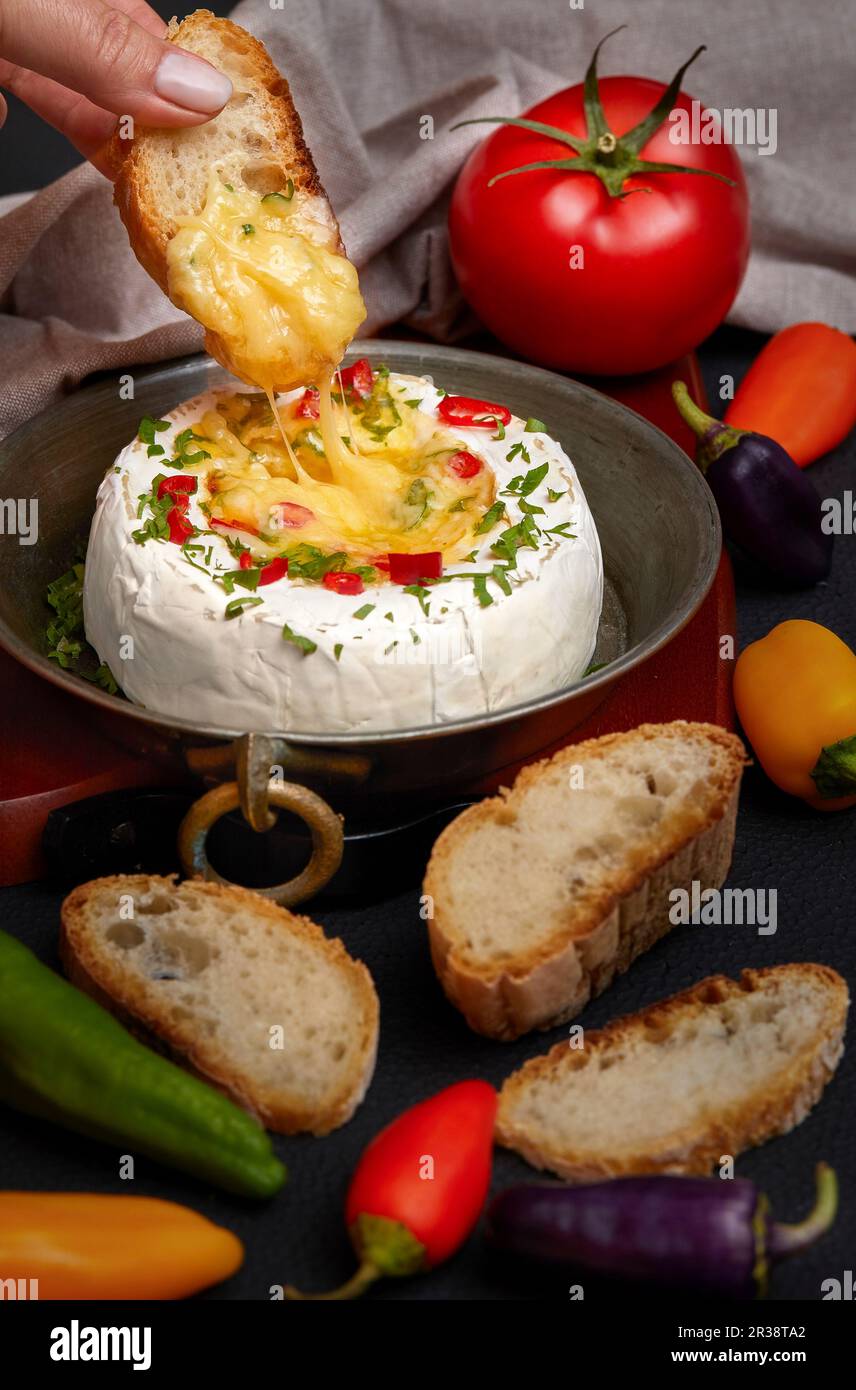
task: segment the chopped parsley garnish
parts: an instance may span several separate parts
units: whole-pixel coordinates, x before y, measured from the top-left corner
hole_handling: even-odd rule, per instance
[[[83,597],[84,563],[76,563],[71,569],[47,586],[45,597],[54,614],[47,626],[46,631],[49,658],[56,661],[59,666],[99,686],[111,694],[117,694],[119,689],[109,667],[103,663],[92,668],[98,658],[86,640],[83,622]]]
[[[480,521],[474,529],[473,534],[477,535],[486,533],[493,529],[499,522],[505,514],[506,509],[503,501],[497,500],[485,513]]]
[[[156,444],[155,432],[161,432],[170,428],[170,423],[167,421],[154,419],[145,415],[140,422],[138,430],[138,437],[140,441],[150,446]]]
[[[286,622],[282,629],[282,636],[284,640],[296,646],[305,656],[314,653],[317,649],[317,643],[308,638],[295,633]]]
[[[526,515],[545,514],[543,507],[538,506],[531,504],[522,497],[519,503],[519,510]]]
[[[527,449],[523,442],[520,441],[513,445],[506,456],[506,461],[511,462],[518,456],[527,464],[530,462],[530,457]]]
[[[244,609],[250,608],[262,604],[264,600],[260,597],[255,597],[248,595],[232,599],[226,606],[225,613],[225,617],[228,621],[239,616]]]
[[[391,611],[384,614],[385,621],[386,620],[393,622],[395,617]]]
[[[421,643],[421,639],[414,629],[410,629],[410,633],[412,641],[414,645],[418,645]]]
[[[434,495],[428,490],[425,480],[421,478],[417,478],[412,481],[404,500],[406,506],[420,509],[416,519],[410,523],[406,529],[411,530],[421,524],[428,512],[430,499]]]
[[[418,408],[422,403],[421,399],[406,399],[404,402],[405,405],[412,409]]]
[[[208,442],[204,437],[195,434],[191,426],[177,434],[174,442],[175,456],[170,461],[170,466],[180,469],[197,464],[211,457],[210,453],[204,450],[191,451],[188,447],[191,442]]]
[[[529,417],[524,427],[526,432],[539,432],[546,433],[547,429],[546,424],[535,417]]]
[[[571,522],[565,522],[553,528],[547,528],[544,534],[557,535],[563,538],[575,538],[575,533],[570,533],[569,529]]]
[[[518,549],[522,547],[538,549],[537,528],[531,517],[524,517],[523,521],[505,530],[491,546],[492,552],[505,562],[509,568],[515,568]]]
[[[493,440],[504,440],[506,436],[506,429],[504,423],[497,417],[492,417],[492,420],[496,427],[497,433],[491,436]]]
[[[465,497],[461,497],[449,506],[447,510],[450,513],[462,512],[466,510],[469,502],[471,498]]]
[[[354,612],[353,617],[361,621],[368,617],[371,612],[373,612],[376,606],[375,604],[367,603]]]
[[[341,654],[343,650],[343,645],[341,642],[334,645],[334,656],[337,662],[340,660]]]
[[[274,210],[280,205],[284,203],[290,203],[293,198],[294,192],[294,182],[290,177],[286,183],[286,187],[285,191],[278,191],[265,194],[261,199],[261,205],[270,204]]]
[[[484,607],[492,605],[494,601],[487,588],[487,575],[479,573],[473,576],[473,583],[476,596],[480,605]]]
[[[242,231],[245,236],[253,235],[255,232],[255,228],[253,224],[247,223],[242,225]]]
[[[606,662],[591,662],[583,673],[581,679],[583,679],[606,667],[610,663]]]
[[[510,596],[512,591],[510,582],[508,578],[507,567],[498,564],[493,566],[492,573],[494,579],[505,594]]]
[[[414,585],[405,586],[403,592],[416,597],[425,616],[429,615],[430,605],[428,601],[430,590],[421,585],[413,584]]]
[[[257,589],[262,569],[256,567],[248,569],[240,569],[232,571],[227,571],[222,574],[221,578],[224,589],[227,594],[233,594],[235,585],[253,591]]]
[[[525,497],[529,496],[541,483],[547,475],[549,468],[549,462],[530,470],[524,475],[518,475],[513,478],[504,493]]]
[[[167,518],[169,512],[175,504],[175,499],[170,493],[158,498],[158,489],[166,474],[157,474],[152,481],[150,493],[138,494],[137,519],[144,521],[140,528],[132,532],[132,539],[138,544],[143,544],[149,540],[169,540],[169,526]],[[142,520],[147,509],[150,514],[147,519]]]
[[[566,495],[566,491],[555,490],[551,488],[548,488],[548,499],[552,504],[559,500],[562,496]]]
[[[461,560],[462,563],[477,563],[478,550],[473,550]]]
[[[398,642],[399,641],[395,640],[385,648],[384,652],[384,656],[389,655],[394,648],[398,646]]]

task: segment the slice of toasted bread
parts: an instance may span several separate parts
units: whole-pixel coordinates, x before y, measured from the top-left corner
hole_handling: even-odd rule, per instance
[[[570,746],[551,759],[524,769],[511,790],[467,809],[448,826],[436,842],[423,884],[432,914],[428,924],[433,963],[444,990],[475,1032],[510,1040],[531,1029],[548,1027],[569,1019],[672,927],[670,893],[698,881],[702,889],[720,886],[729,869],[745,750],[739,739],[714,725],[679,722],[651,725]]]
[[[834,970],[819,964],[791,964],[743,972],[739,982],[718,974],[689,989],[585,1036],[582,1050],[560,1043],[510,1076],[502,1088],[497,1120],[498,1142],[517,1151],[531,1163],[576,1183],[643,1173],[707,1174],[722,1159],[788,1131],[802,1121],[818,1100],[841,1058],[849,999],[846,983]]]
[[[178,129],[138,129],[132,142],[114,136],[110,158],[116,173],[114,197],[138,260],[168,295],[166,246],[178,230],[178,218],[199,213],[204,206],[211,168],[216,166],[235,189],[264,194],[284,189],[289,179],[306,199],[306,213],[317,226],[317,237],[335,251],[342,251],[338,226],[303,136],[302,125],[285,79],[280,75],[262,44],[239,26],[200,9],[179,24],[173,19],[166,36],[179,46],[208,60],[231,79],[234,93],[223,110],[206,124]],[[216,354],[216,341],[207,345]]]
[[[325,1134],[348,1120],[365,1094],[373,1073],[378,1035],[378,1000],[368,969],[309,919],[293,915],[247,889],[136,874],[94,880],[75,889],[63,902],[60,953],[69,978],[124,1020],[158,1038],[174,1057],[258,1116],[268,1128],[281,1132]]]

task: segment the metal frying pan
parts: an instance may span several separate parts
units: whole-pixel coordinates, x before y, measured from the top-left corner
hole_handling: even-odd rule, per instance
[[[341,820],[328,801],[345,813],[367,802],[415,806],[463,795],[500,769],[537,754],[582,723],[616,683],[667,643],[696,612],[713,582],[722,544],[718,513],[707,485],[679,446],[640,416],[586,386],[541,369],[493,356],[428,344],[378,340],[355,345],[348,357],[365,356],[405,373],[429,375],[452,392],[501,401],[517,414],[543,419],[574,461],[598,527],[604,556],[607,591],[595,658],[607,667],[570,687],[507,709],[438,726],[369,734],[271,731],[262,735],[168,718],[129,703],[60,668],[47,657],[45,588],[71,564],[75,543],[87,534],[99,481],[146,414],[158,417],[189,397],[229,380],[220,367],[201,356],[134,373],[134,399],[121,399],[118,376],[85,388],[29,421],[0,444],[0,499],[38,499],[38,542],[22,546],[13,532],[0,535],[0,644],[31,669],[100,709],[103,730],[127,746],[218,784],[195,804],[183,826],[180,846],[186,871],[218,877],[205,856],[205,835],[217,816],[239,804],[255,830],[269,829],[274,820],[271,803],[297,812],[311,827],[314,849],[311,862],[299,877],[266,892],[289,906],[319,890],[335,871],[341,855]]]

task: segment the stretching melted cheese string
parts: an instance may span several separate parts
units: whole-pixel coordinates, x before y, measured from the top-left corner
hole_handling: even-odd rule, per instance
[[[269,411],[252,397],[235,396],[235,409],[209,413],[194,429],[214,445],[207,469],[213,515],[259,534],[257,550],[304,542],[364,560],[380,553],[442,551],[449,560],[471,551],[474,522],[493,499],[494,481],[488,468],[464,481],[448,468],[449,455],[466,446],[427,416],[403,406],[386,384],[378,383],[370,402],[357,402],[338,419],[331,388],[344,351],[366,314],[355,269],[344,256],[329,249],[330,229],[324,201],[299,194],[261,196],[229,188],[214,171],[202,212],[184,219],[166,249],[170,296],[204,325],[210,351],[239,378],[262,389]],[[295,416],[292,405],[278,409],[274,393],[316,382],[319,408],[318,423]]]

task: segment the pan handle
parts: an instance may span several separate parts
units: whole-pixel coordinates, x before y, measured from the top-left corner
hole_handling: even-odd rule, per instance
[[[342,820],[323,798],[305,786],[270,779],[270,768],[275,765],[273,742],[262,735],[250,734],[237,741],[236,757],[238,780],[215,787],[192,804],[179,829],[178,846],[182,867],[185,875],[222,883],[229,883],[210,864],[206,851],[207,836],[212,825],[223,815],[240,806],[248,823],[259,833],[269,830],[277,820],[272,806],[294,812],[308,825],[312,838],[312,853],[309,862],[300,874],[284,883],[255,891],[285,907],[292,907],[318,893],[331,879],[341,864],[344,840]]]

